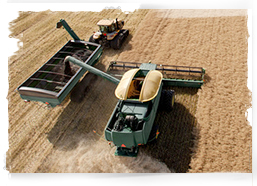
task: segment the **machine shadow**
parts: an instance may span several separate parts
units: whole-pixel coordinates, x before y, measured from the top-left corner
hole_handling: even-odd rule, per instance
[[[141,147],[139,150],[162,162],[166,164],[169,169],[178,173],[186,173],[190,168],[190,164],[192,156],[196,150],[198,141],[198,136],[199,131],[196,127],[196,119],[189,111],[185,106],[180,103],[175,103],[172,112],[162,111],[158,111],[155,121],[155,125],[158,125],[160,134],[157,139],[153,142]]]
[[[119,55],[123,52],[129,50],[131,50],[132,46],[130,43],[131,39],[132,41],[133,36],[130,34],[129,34],[125,41],[123,43],[120,49],[116,50],[111,48],[104,48],[103,57],[102,57],[103,59],[105,55],[109,57],[111,57]]]
[[[66,99],[65,101],[71,100],[68,105],[64,109],[61,115],[59,116],[55,125],[47,135],[49,140],[55,148],[66,150],[71,150],[76,148],[80,140],[81,136],[87,136],[87,132],[91,134],[93,130],[97,130],[98,133],[102,134],[105,126],[112,112],[112,110],[115,106],[117,102],[114,92],[116,86],[112,83],[97,76],[97,75],[92,74],[88,76],[86,74],[81,80],[74,88],[72,92]],[[105,55],[111,57],[121,53],[126,50],[130,50],[131,46],[129,43],[133,36],[130,33],[119,50],[115,50],[111,48],[104,48],[104,51],[100,60],[94,67],[100,70],[105,71],[106,66],[101,62],[104,58]],[[98,116],[95,116],[95,124],[90,123],[90,118],[94,115],[100,114],[104,113],[105,118],[105,122],[100,126],[101,122],[97,121]],[[99,136],[94,134],[92,139],[99,139]],[[104,84],[104,87],[100,88],[101,84]],[[85,113],[81,116],[80,112]],[[101,99],[99,95],[101,91]],[[108,100],[108,104],[106,104],[106,100]],[[82,128],[82,125],[87,126]]]
[[[132,49],[132,45],[130,43],[131,39],[132,41],[133,35],[129,34],[128,36],[122,45],[121,49],[119,50],[124,51],[131,50]]]
[[[113,109],[118,101],[114,95],[115,86],[116,85],[95,75],[91,73],[92,77],[90,79],[86,74],[83,78],[74,88],[72,93],[66,98],[69,103],[61,112],[62,112],[58,118],[56,123],[47,135],[49,142],[53,144],[54,148],[65,151],[69,151],[77,148],[81,140],[86,140],[90,139],[90,141],[99,139],[99,136],[94,133],[93,129],[101,135],[102,135],[105,126],[111,114]],[[69,101],[69,96],[72,99]]]

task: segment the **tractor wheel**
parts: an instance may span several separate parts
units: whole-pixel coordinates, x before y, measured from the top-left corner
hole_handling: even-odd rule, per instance
[[[91,35],[89,39],[89,42],[91,42],[99,44],[98,38],[97,40],[93,38],[93,35]]]
[[[160,103],[160,107],[162,110],[171,111],[173,108],[175,101],[175,94],[174,90],[163,90],[162,93]]]
[[[129,33],[129,30],[124,30],[124,32],[123,32],[125,36],[124,40],[127,36],[128,38]]]
[[[121,41],[122,35],[120,34],[116,36],[111,42],[111,47],[114,49],[120,49],[121,47]]]

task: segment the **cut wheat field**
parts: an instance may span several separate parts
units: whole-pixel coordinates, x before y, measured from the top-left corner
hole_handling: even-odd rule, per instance
[[[204,172],[240,172],[247,173],[252,172],[252,128],[247,119],[245,113],[251,106],[251,93],[247,86],[247,63],[248,45],[247,10],[159,10],[139,9],[129,13],[125,13],[118,9],[104,10],[97,12],[54,12],[50,11],[34,12],[20,12],[19,17],[10,23],[10,37],[18,38],[23,45],[14,55],[9,58],[9,88],[8,95],[9,131],[9,148],[7,152],[7,170],[12,173],[40,173],[81,172],[85,173],[94,172],[134,173],[159,172],[199,173]],[[203,67],[206,71],[205,82],[201,89],[187,88],[167,87],[176,91],[176,102],[172,112],[159,111],[155,121],[159,126],[160,134],[156,142],[140,147],[139,153],[136,158],[114,156],[115,148],[109,146],[107,142],[103,139],[105,126],[116,104],[117,100],[114,95],[115,85],[99,77],[90,85],[84,98],[81,103],[74,103],[67,98],[60,107],[50,108],[41,103],[25,103],[15,89],[58,51],[72,37],[63,29],[56,29],[55,25],[61,19],[65,19],[80,38],[87,40],[97,28],[96,24],[100,19],[117,17],[125,21],[125,28],[130,30],[130,34],[120,50],[105,49],[100,60],[95,67],[105,71],[109,62],[114,60],[144,63],[150,61],[157,64],[182,65]],[[99,135],[94,134],[93,130],[97,131]]]

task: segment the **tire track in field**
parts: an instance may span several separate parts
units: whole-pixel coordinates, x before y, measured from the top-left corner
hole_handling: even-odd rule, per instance
[[[49,109],[42,110],[44,111],[39,114],[38,115],[38,111],[43,109],[34,109],[37,111],[33,112],[30,112],[27,116],[27,121],[23,123],[22,121],[21,124],[21,129],[24,128],[24,130],[21,130],[17,131],[17,135],[13,136],[14,139],[17,138],[22,140],[18,142],[15,143],[17,143],[15,147],[11,146],[10,145],[11,149],[10,148],[8,152],[10,156],[11,162],[10,161],[11,173],[16,167],[16,171],[18,166],[19,168],[22,163],[24,164],[24,161],[29,161],[29,157],[35,155],[37,150],[38,151],[44,150],[42,148],[38,149],[35,148],[35,153],[28,153],[28,151],[31,151],[38,141],[46,141],[43,139],[39,137],[43,135],[50,129],[47,128],[51,127],[52,122],[51,121],[52,118],[56,118],[54,117],[59,114],[58,112],[47,110]],[[23,160],[21,164],[21,159],[23,159]],[[22,135],[19,134],[21,133]]]
[[[144,20],[144,24],[140,26],[142,27],[140,28],[144,28],[148,27],[148,32],[150,31],[151,34],[150,35],[149,40],[144,40],[145,44],[144,43],[141,47],[144,49],[139,53],[144,54],[139,57],[139,61],[142,62],[149,62],[145,60],[147,59],[150,60],[154,59],[153,54],[154,56],[156,52],[152,52],[155,51],[159,51],[153,49],[158,45],[160,41],[156,38],[159,38],[163,36],[163,34],[164,33],[160,32],[162,28],[168,20],[168,16],[171,10],[166,10],[164,16],[162,16],[160,21],[157,21],[152,23],[151,21],[154,21],[153,16],[157,14],[158,14],[158,10],[153,10],[149,12],[146,17],[147,20]],[[158,25],[156,28],[156,24],[158,24]],[[151,13],[154,14],[154,15],[151,15]],[[152,35],[152,30],[153,32],[153,34]],[[147,17],[148,16],[150,17]],[[153,30],[154,29],[154,32]],[[139,37],[140,39],[140,36]],[[156,42],[153,42],[154,41]]]
[[[163,32],[161,32],[162,27],[167,24],[164,24],[169,21],[168,17],[170,13],[173,10],[167,10],[165,13],[165,14],[162,18],[160,22],[156,22],[158,23],[159,23],[159,24],[156,29],[153,35],[150,39],[148,43],[144,48],[145,49],[144,51],[149,49],[153,47],[150,46],[156,46],[157,42],[152,43],[154,42],[151,41],[155,40],[159,41],[158,38],[162,38],[163,36]],[[151,27],[155,28],[155,25],[151,25]],[[150,26],[149,24],[148,26]]]

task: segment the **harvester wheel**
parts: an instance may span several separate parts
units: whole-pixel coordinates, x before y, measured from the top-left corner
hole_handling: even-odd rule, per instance
[[[150,144],[148,143],[152,143],[156,142],[159,134],[159,126],[157,125],[153,125],[153,126],[150,133],[148,140],[149,141],[146,143]]]
[[[163,90],[162,93],[160,102],[160,106],[162,110],[171,111],[174,105],[175,101],[175,94],[174,90]]]

